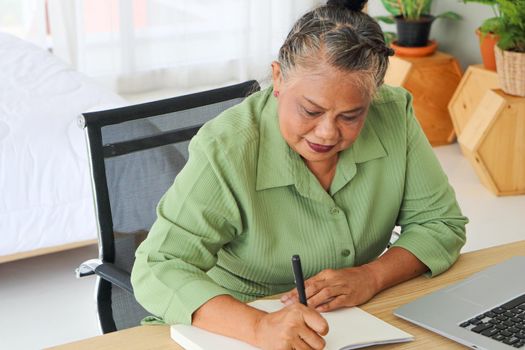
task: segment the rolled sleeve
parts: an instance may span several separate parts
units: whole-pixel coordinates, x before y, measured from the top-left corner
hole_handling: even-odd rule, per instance
[[[395,242],[394,246],[402,247],[411,252],[429,268],[431,276],[435,276],[447,270],[457,259],[466,240],[465,226],[468,222],[467,218],[463,216],[456,200],[455,194],[434,153],[427,139],[413,115],[411,104],[411,99],[409,97],[407,111],[407,160],[404,195],[398,218],[397,223],[402,228],[400,238]]]
[[[163,318],[166,323],[171,324],[179,323],[186,324],[191,324],[192,320],[192,314],[201,306],[214,297],[221,295],[231,295],[226,289],[219,286],[214,281],[201,279],[202,280],[196,280],[185,285],[174,294],[173,298],[167,307]]]

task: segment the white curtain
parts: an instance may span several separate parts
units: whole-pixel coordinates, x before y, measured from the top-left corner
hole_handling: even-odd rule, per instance
[[[157,89],[172,88],[183,90],[195,89],[201,86],[217,86],[249,79],[262,79],[269,75],[271,61],[276,58],[278,50],[293,23],[306,11],[319,4],[321,0],[48,0],[54,52],[82,72],[103,83],[119,93],[133,93]]]
[[[9,33],[47,49],[49,45],[47,34],[46,19],[45,0],[0,0],[0,31]]]

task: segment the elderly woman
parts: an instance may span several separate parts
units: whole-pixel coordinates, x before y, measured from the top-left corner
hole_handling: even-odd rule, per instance
[[[206,124],[191,141],[189,161],[158,205],[158,218],[147,238],[137,250],[132,280],[137,300],[165,323],[185,323],[237,338],[264,349],[321,349],[324,345],[323,336],[328,331],[326,322],[319,312],[362,304],[384,289],[424,273],[434,276],[446,270],[454,263],[465,240],[466,219],[461,213],[452,190],[413,114],[410,96],[405,90],[382,85],[391,50],[385,45],[381,29],[375,21],[361,10],[366,1],[330,1],[300,17],[281,48],[278,61],[272,63],[273,87],[254,94]],[[292,254],[300,254],[306,281],[307,306],[298,303],[290,260]],[[278,312],[266,313],[253,308],[243,302],[285,292],[281,300],[286,306]],[[383,254],[395,225],[403,227],[400,238]]]

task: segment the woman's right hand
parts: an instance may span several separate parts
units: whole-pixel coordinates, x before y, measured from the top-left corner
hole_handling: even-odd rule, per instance
[[[294,303],[276,312],[266,314],[258,320],[255,331],[256,343],[261,349],[284,350],[295,350],[312,349],[319,350],[324,348],[325,342],[322,336],[328,334],[328,322],[322,317],[320,313],[299,303]]]

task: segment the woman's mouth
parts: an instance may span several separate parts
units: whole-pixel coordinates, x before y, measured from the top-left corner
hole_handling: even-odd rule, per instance
[[[314,152],[323,153],[329,152],[329,151],[333,149],[335,145],[323,145],[310,142],[307,139],[306,141],[308,145]]]

